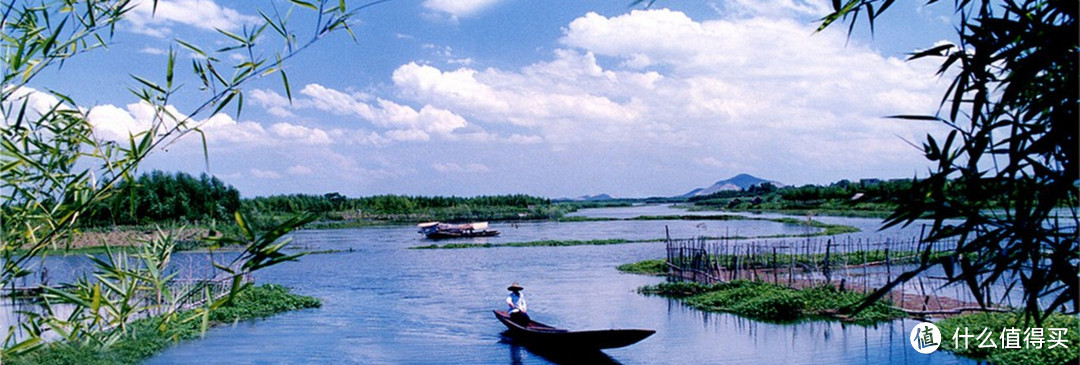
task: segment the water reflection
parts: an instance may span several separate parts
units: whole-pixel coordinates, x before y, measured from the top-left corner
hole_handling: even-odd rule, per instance
[[[708,313],[693,309],[675,300],[668,300],[668,315],[671,320],[689,317],[697,319],[701,332],[723,334],[723,341],[712,344],[723,354],[724,363],[793,363],[800,364],[825,363],[852,364],[856,363],[891,364],[975,364],[972,360],[957,357],[942,351],[927,355],[916,354],[907,343],[907,336],[913,327],[922,321],[904,319],[867,326],[856,325],[838,321],[811,321],[783,324],[762,322],[724,313]],[[705,346],[702,341],[696,346]]]
[[[592,364],[601,365],[610,364],[617,365],[622,364],[603,352],[598,350],[570,350],[530,345],[516,342],[513,338],[509,336],[504,332],[502,338],[498,343],[506,344],[510,352],[510,364],[515,365],[521,365],[526,364],[529,356],[534,355],[554,364],[572,365],[575,364]]]

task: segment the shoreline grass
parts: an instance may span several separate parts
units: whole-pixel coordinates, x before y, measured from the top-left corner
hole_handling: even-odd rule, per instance
[[[165,331],[158,330],[158,318],[145,318],[130,323],[130,331],[117,342],[104,349],[99,349],[85,344],[62,342],[55,342],[28,353],[5,357],[3,363],[11,365],[24,365],[37,364],[50,365],[73,364],[96,365],[119,364],[137,364],[178,342],[196,339],[202,337],[199,320],[176,324]],[[244,321],[264,318],[288,311],[320,307],[322,302],[316,298],[291,293],[286,287],[272,284],[251,287],[238,294],[231,303],[214,310],[210,315],[211,327]]]

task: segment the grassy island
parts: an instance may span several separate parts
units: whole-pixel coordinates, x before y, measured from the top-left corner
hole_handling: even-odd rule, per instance
[[[711,312],[728,312],[749,318],[771,322],[785,323],[813,319],[838,319],[866,325],[893,320],[905,316],[904,312],[894,308],[886,302],[880,302],[853,316],[840,315],[840,310],[864,299],[864,294],[847,291],[840,291],[830,286],[823,286],[801,289],[793,289],[775,284],[745,280],[736,280],[729,282],[707,285],[689,282],[663,283],[640,288],[638,292],[648,295],[657,295],[676,299],[683,303],[700,310]]]
[[[85,344],[61,342],[56,342],[30,352],[11,357],[4,358],[3,362],[10,365],[35,364],[82,364],[86,365],[127,364],[136,364],[180,341],[196,339],[201,336],[200,324],[197,320],[170,327],[167,331],[160,331],[156,325],[158,318],[144,318],[131,323],[128,333],[113,345],[100,350]],[[267,317],[283,312],[321,306],[321,301],[316,298],[290,293],[289,289],[279,285],[266,284],[248,288],[237,295],[230,304],[225,305],[210,313],[210,326],[226,324]]]

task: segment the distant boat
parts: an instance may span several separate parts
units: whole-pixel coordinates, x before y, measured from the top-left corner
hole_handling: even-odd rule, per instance
[[[532,345],[570,350],[597,350],[624,347],[638,342],[654,334],[655,330],[637,329],[617,329],[582,331],[571,331],[550,326],[531,320],[526,326],[513,322],[505,311],[494,311],[495,317],[508,328],[507,334],[519,341]]]
[[[463,238],[476,237],[488,237],[498,235],[500,232],[496,230],[488,230],[488,222],[481,222],[462,224],[452,224],[437,222],[418,223],[419,232],[431,239]]]

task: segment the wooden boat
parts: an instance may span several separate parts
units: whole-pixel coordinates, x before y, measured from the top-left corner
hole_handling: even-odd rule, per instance
[[[606,330],[572,331],[557,328],[531,320],[526,327],[512,321],[506,311],[493,311],[496,318],[508,328],[508,335],[519,341],[533,345],[571,350],[597,350],[624,347],[638,342],[654,334],[655,330],[637,329],[612,329]]]
[[[437,222],[418,223],[419,232],[431,239],[462,238],[477,237],[488,237],[498,235],[500,232],[496,230],[488,230],[488,222],[481,222],[462,224],[450,224]]]

